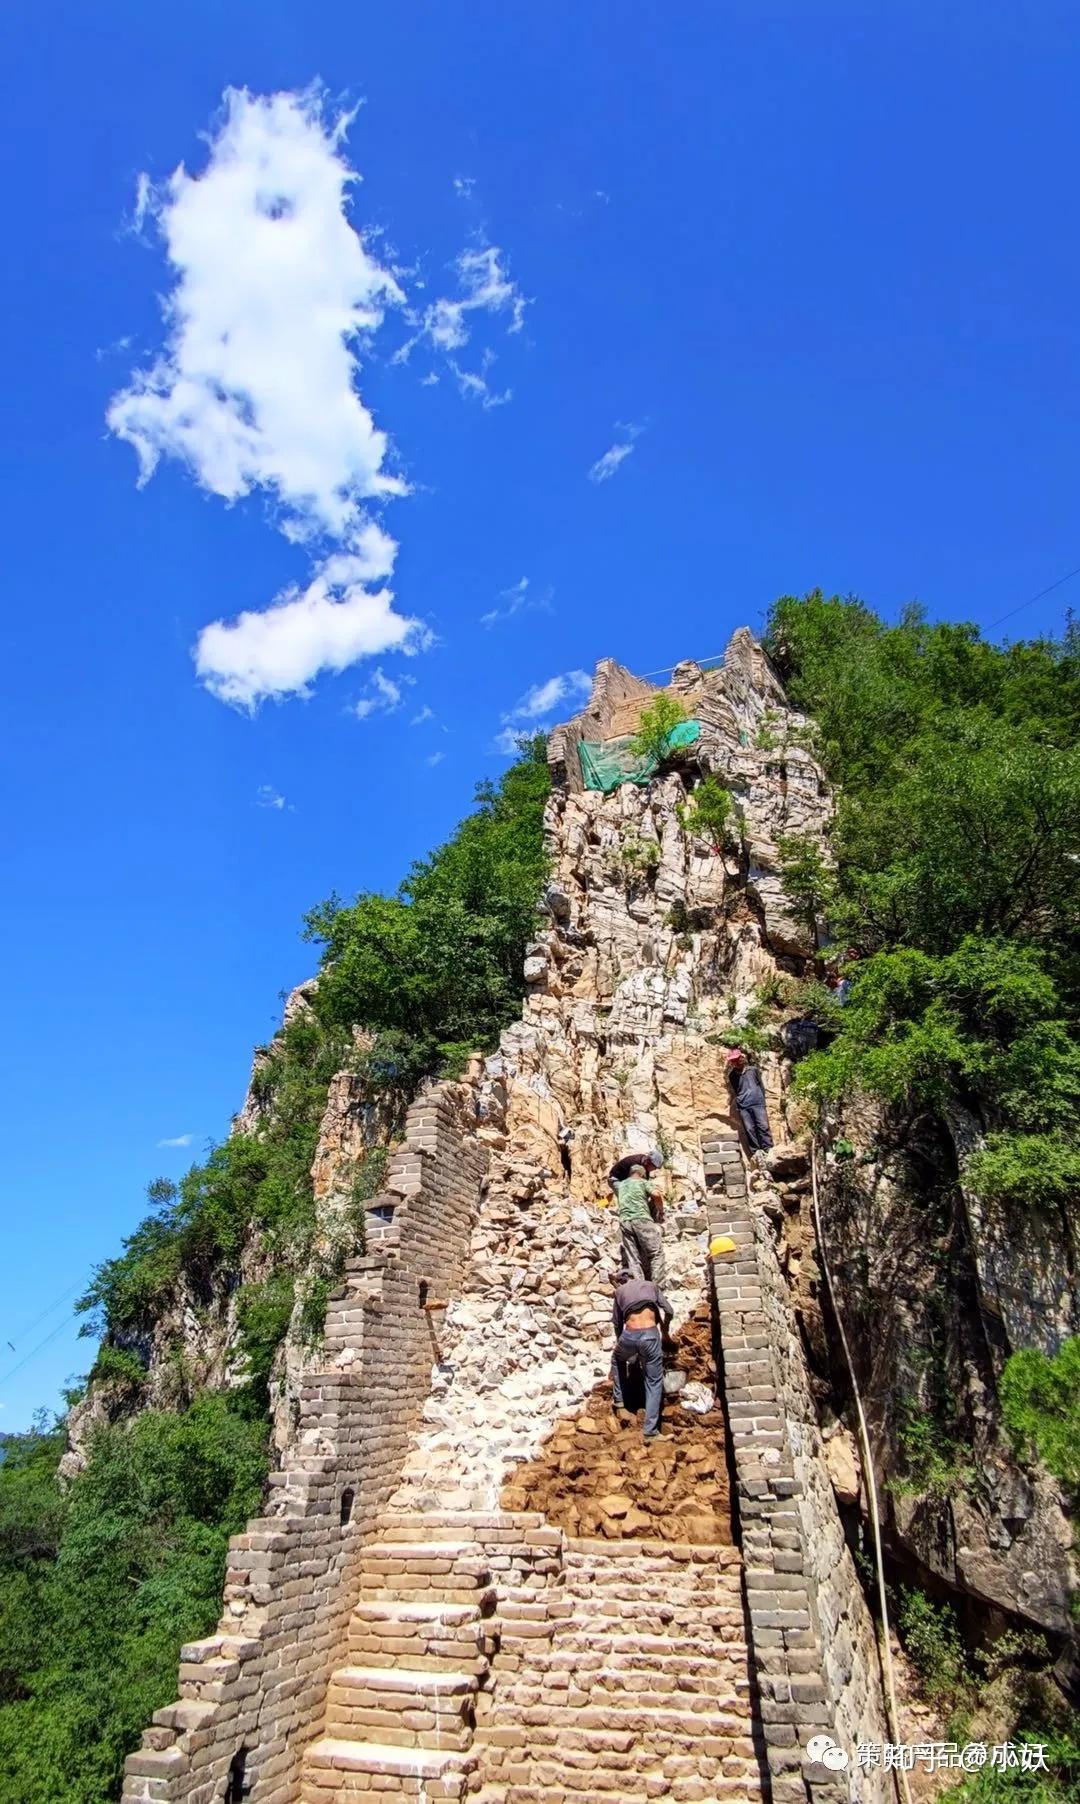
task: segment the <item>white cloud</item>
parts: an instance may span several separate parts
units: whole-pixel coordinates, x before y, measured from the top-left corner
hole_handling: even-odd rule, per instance
[[[442,762],[446,755],[443,750],[437,750],[429,755],[425,760],[425,764],[429,767],[433,767]]]
[[[520,739],[551,731],[552,721],[546,718],[559,704],[580,702],[592,692],[592,679],[583,670],[571,670],[551,677],[534,685],[524,693],[510,710],[502,715],[502,725],[493,742],[494,749],[511,757],[517,753]]]
[[[260,785],[256,794],[256,802],[259,807],[276,811],[283,811],[287,806],[286,798],[269,784]]]
[[[402,683],[387,677],[381,668],[376,668],[372,676],[368,693],[357,700],[348,711],[358,719],[364,719],[376,712],[388,713],[396,711],[403,703]]]
[[[415,727],[434,719],[434,711],[430,706],[425,704],[420,709],[409,721],[410,727]]]
[[[394,650],[410,652],[423,648],[431,638],[420,622],[395,613],[391,590],[366,587],[375,564],[364,554],[336,553],[324,560],[305,589],[289,588],[268,609],[244,611],[234,621],[219,620],[201,631],[196,648],[196,668],[201,679],[218,698],[252,712],[263,699],[309,694],[312,680],[322,671],[341,672],[362,658]]]
[[[499,594],[498,600],[500,604],[479,616],[479,623],[489,629],[502,621],[508,620],[523,612],[551,612],[551,603],[554,591],[550,587],[540,594],[530,593],[530,583],[528,577],[524,577]]]
[[[503,717],[504,725],[518,721],[533,722],[548,714],[559,704],[566,701],[583,699],[591,693],[593,679],[583,670],[574,670],[551,677],[542,683],[534,684]]]
[[[322,541],[322,553],[306,586],[289,588],[266,607],[213,623],[201,631],[194,653],[198,675],[215,696],[251,711],[265,698],[308,694],[314,677],[388,650],[418,650],[428,639],[419,623],[397,613],[383,580],[392,568],[397,545],[365,510],[409,488],[388,466],[390,443],[360,396],[358,356],[390,308],[405,304],[396,274],[383,266],[345,215],[346,196],[358,177],[341,152],[351,115],[327,118],[318,91],[260,96],[229,88],[204,171],[192,177],[182,166],[159,188],[140,177],[135,212],[138,227],[153,219],[164,244],[174,283],[164,303],[166,338],[163,352],[112,399],[107,418],[111,431],[135,447],[144,484],[164,456],[181,461],[201,487],[231,503],[256,491],[269,497],[281,531],[293,541]]]
[[[157,1143],[158,1148],[182,1148],[191,1145],[194,1136],[191,1132],[179,1135],[160,1139]]]
[[[386,306],[405,301],[394,276],[373,257],[344,214],[346,191],[356,176],[339,152],[348,119],[325,122],[317,93],[256,96],[231,88],[225,95],[225,116],[202,176],[191,177],[182,166],[157,190],[141,181],[136,213],[155,218],[177,279],[164,308],[169,329],[166,351],[114,398],[107,417],[111,429],[135,447],[145,482],[163,454],[183,460],[203,487],[231,502],[259,487],[277,497],[295,537],[325,530],[341,537],[361,523],[361,500],[404,492],[405,484],[384,469],[389,444],[356,390],[356,339],[377,329]]]
[[[153,188],[149,175],[142,171],[137,178],[136,193],[132,224],[135,234],[141,233],[152,204]]]
[[[508,315],[506,330],[512,334],[521,330],[528,301],[505,267],[504,254],[498,246],[482,245],[463,250],[453,264],[460,290],[456,296],[438,298],[419,313],[411,316],[414,333],[394,354],[392,362],[405,363],[418,343],[443,354],[464,398],[476,399],[486,410],[506,404],[512,397],[512,390],[493,391],[487,373],[495,359],[490,347],[484,350],[479,370],[464,369],[455,354],[469,343],[478,317],[484,314]]]
[[[476,185],[476,178],[458,175],[453,178],[453,185],[455,192],[460,198],[467,199],[471,198]]]
[[[587,473],[590,480],[598,484],[609,480],[616,472],[620,466],[632,453],[636,441],[644,430],[643,426],[616,422],[615,430],[622,435],[589,469]]]
[[[458,385],[459,391],[464,398],[478,400],[485,410],[505,405],[513,399],[513,391],[510,387],[498,392],[491,391],[485,375],[461,369],[455,359],[450,359],[449,363]],[[486,359],[484,368],[488,367],[490,359]]]
[[[469,341],[471,323],[467,316],[475,311],[509,312],[511,317],[507,329],[511,333],[519,331],[523,324],[526,299],[502,266],[502,250],[494,245],[461,251],[455,263],[461,294],[455,298],[439,298],[424,311],[421,332],[436,346],[446,351],[459,349]]]

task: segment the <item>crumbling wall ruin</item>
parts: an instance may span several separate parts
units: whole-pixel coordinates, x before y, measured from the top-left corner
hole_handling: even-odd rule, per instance
[[[798,955],[798,936],[779,887],[777,840],[786,832],[825,833],[829,805],[823,781],[760,647],[740,631],[719,671],[680,666],[672,685],[702,729],[692,765],[607,795],[583,790],[575,743],[631,730],[651,686],[605,662],[587,710],[550,739],[554,784],[545,822],[552,863],[545,926],[528,952],[523,1016],[466,1084],[439,1086],[415,1105],[386,1186],[392,1224],[372,1222],[371,1256],[353,1263],[328,1318],[325,1361],[303,1380],[300,1421],[264,1516],[234,1543],[220,1634],[183,1652],[180,1702],[161,1712],[128,1766],[125,1804],[249,1796],[258,1804],[350,1797],[372,1789],[450,1799],[482,1784],[491,1804],[600,1795],[571,1785],[572,1756],[635,1779],[624,1797],[794,1799],[836,1795],[836,1779],[804,1758],[805,1736],[823,1725],[844,1739],[881,1725],[869,1617],[846,1553],[769,1231],[755,1204],[745,1202],[740,1245],[754,1248],[756,1335],[771,1345],[768,1425],[747,1417],[730,1335],[720,1369],[733,1436],[741,1546],[714,1560],[672,1541],[670,1559],[702,1562],[685,1609],[714,1573],[719,1620],[740,1585],[741,1637],[730,1642],[732,1723],[693,1757],[677,1738],[651,1744],[646,1772],[636,1727],[620,1753],[589,1720],[578,1732],[559,1716],[567,1675],[588,1651],[566,1640],[567,1573],[589,1567],[588,1588],[618,1601],[594,1621],[600,1675],[609,1665],[602,1639],[633,1606],[618,1588],[633,1542],[587,1544],[499,1506],[506,1483],[606,1384],[616,1223],[599,1204],[612,1158],[630,1147],[662,1146],[668,1175],[670,1285],[680,1327],[706,1297],[707,1166],[702,1143],[723,1138],[739,1160],[723,1048],[747,1023],[761,979]],[[370,1549],[381,1546],[384,1576],[414,1585],[436,1627],[413,1649],[418,1668],[448,1669],[446,1610],[475,1609],[480,1641],[454,1760],[404,1756],[448,1714],[402,1689],[391,1711],[384,1681],[345,1677],[361,1611],[389,1612],[388,1659],[408,1659],[411,1588],[370,1591]],[[742,841],[723,853],[687,835],[678,815],[690,781],[714,770],[741,807]],[[337,1118],[348,1099],[334,1087],[317,1163],[328,1194],[347,1179],[361,1151]],[[743,1485],[749,1449],[762,1457],[777,1444],[788,1483],[782,1521],[764,1522],[761,1498]],[[676,1637],[655,1655],[665,1685],[704,1697],[718,1677]],[[765,1552],[771,1595],[803,1585],[813,1629],[770,1621],[761,1599]],[[411,1520],[426,1537],[461,1536],[470,1553],[442,1557],[427,1544],[401,1563],[393,1537]],[[776,1052],[761,1063],[777,1135],[787,1132],[787,1069]],[[500,1535],[543,1553],[511,1561],[499,1590]],[[877,1800],[870,1781],[852,1774],[845,1796]],[[451,1595],[475,1567],[481,1602]],[[582,1705],[586,1714],[603,1706],[602,1675]],[[641,1561],[660,1560],[653,1539],[641,1543]],[[244,1794],[229,1778],[242,1755]],[[423,1300],[449,1303],[433,1318]]]

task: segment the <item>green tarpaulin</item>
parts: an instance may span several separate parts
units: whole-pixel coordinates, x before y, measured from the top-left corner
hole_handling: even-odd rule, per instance
[[[610,792],[626,781],[641,785],[647,783],[658,767],[658,759],[636,757],[631,749],[632,735],[601,742],[578,741],[578,749],[585,788]],[[676,725],[667,735],[665,754],[694,744],[700,736],[700,724],[694,720]]]

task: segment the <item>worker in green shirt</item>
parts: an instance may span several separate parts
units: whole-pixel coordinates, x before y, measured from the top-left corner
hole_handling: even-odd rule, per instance
[[[662,1287],[665,1277],[665,1264],[661,1226],[663,1215],[662,1192],[658,1184],[648,1178],[644,1164],[634,1164],[628,1177],[617,1183],[617,1205],[621,1231],[622,1254],[627,1268],[633,1277],[648,1280]]]

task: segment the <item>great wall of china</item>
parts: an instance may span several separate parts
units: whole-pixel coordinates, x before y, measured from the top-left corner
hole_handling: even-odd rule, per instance
[[[642,788],[584,789],[576,746],[629,732],[652,687],[605,661],[586,710],[551,736],[546,923],[527,957],[528,1000],[495,1054],[419,1097],[369,1218],[368,1244],[329,1306],[324,1345],[303,1375],[296,1417],[263,1514],[232,1545],[219,1632],[183,1650],[177,1701],[159,1712],[127,1766],[123,1804],[338,1804],[370,1795],[497,1804],[755,1803],[891,1797],[891,1774],[830,1771],[808,1759],[806,1742],[820,1732],[845,1745],[887,1739],[874,1626],[846,1543],[792,1295],[817,1283],[806,1220],[805,1156],[782,1057],[761,1060],[779,1152],[769,1176],[749,1173],[732,1116],[722,1038],[746,1019],[761,981],[799,950],[775,874],[780,834],[824,832],[830,805],[825,784],[760,648],[741,630],[717,670],[680,665],[670,686],[702,729],[694,757],[727,785],[744,813],[743,846],[725,856],[689,836],[678,817],[686,789],[677,767]],[[610,1284],[617,1229],[597,1203],[613,1153],[659,1142],[667,1153],[669,1286],[690,1366],[717,1394],[707,1414],[670,1405],[671,1439],[648,1449],[609,1412]],[[332,1084],[315,1171],[321,1207],[347,1193],[372,1131],[353,1079]],[[786,742],[782,774],[754,744],[764,718]],[[730,1258],[710,1262],[704,1249],[715,1232],[736,1243]]]

